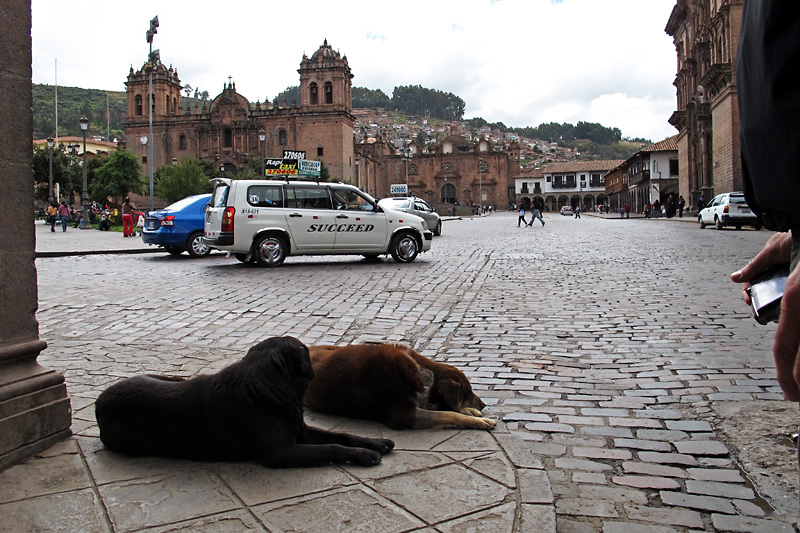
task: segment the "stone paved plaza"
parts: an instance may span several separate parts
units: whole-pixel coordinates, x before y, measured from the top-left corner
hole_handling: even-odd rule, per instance
[[[122,532],[153,527],[159,530],[224,528],[223,514],[234,528],[313,531],[310,490],[270,497],[282,483],[307,482],[320,488],[334,530],[393,531],[557,531],[561,532],[792,531],[797,518],[797,467],[789,435],[796,431],[797,407],[781,399],[770,354],[774,325],[758,326],[727,276],[760,250],[770,231],[700,229],[695,222],[546,215],[546,227],[517,228],[515,213],[498,213],[477,219],[447,220],[431,251],[409,265],[347,257],[290,258],[276,270],[251,267],[217,253],[200,261],[161,253],[39,257],[40,337],[50,345],[38,361],[65,374],[74,412],[73,437],[50,455],[71,453],[77,462],[106,461],[91,480],[75,509],[96,509],[98,523]],[[408,478],[363,474],[350,467],[256,473],[249,464],[196,469],[174,461],[130,461],[100,456],[91,403],[101,390],[118,378],[144,372],[190,375],[214,371],[241,357],[256,342],[274,335],[293,335],[309,345],[386,341],[408,343],[423,354],[463,369],[488,407],[485,413],[504,422],[495,433],[469,432],[390,434],[399,440],[398,450],[384,461],[390,473],[417,471]],[[0,514],[19,509],[29,493],[8,488],[24,474],[47,477],[45,472],[23,464],[0,475]],[[206,492],[181,492],[181,488],[138,483],[139,493],[121,480],[166,477],[178,484],[186,477],[203,476]],[[184,498],[203,510],[160,515],[134,498],[152,503],[160,498]],[[388,434],[385,428],[315,417],[321,425]],[[436,478],[440,475],[468,492],[448,492]],[[376,522],[348,522],[369,508]],[[259,478],[272,480],[258,490]]]

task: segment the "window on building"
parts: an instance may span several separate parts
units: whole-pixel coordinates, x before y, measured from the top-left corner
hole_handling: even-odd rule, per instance
[[[143,99],[142,95],[138,94],[135,97],[135,107],[134,114],[137,116],[142,116],[143,114]]]
[[[282,130],[279,131],[278,135],[279,145],[283,145],[282,146],[287,144],[287,136],[286,131],[282,129]]]
[[[321,157],[322,156],[324,155],[324,151],[323,147],[317,147],[317,156]]]
[[[670,175],[672,177],[679,176],[679,169],[678,160],[676,159],[670,159],[669,163]]]
[[[603,185],[603,181],[602,177],[600,173],[592,173],[590,176],[590,186],[593,187],[598,187]]]
[[[169,95],[165,95],[165,114],[169,115],[170,113],[170,100]]]
[[[187,148],[187,139],[185,135],[181,135],[179,138],[179,149],[182,150],[186,150]]]
[[[409,174],[412,175],[416,175],[418,172],[418,168],[416,164],[410,164],[409,167]]]
[[[325,96],[325,103],[328,104],[332,104],[333,102],[333,86],[331,82],[325,82],[324,86]]]
[[[309,91],[310,103],[311,105],[315,105],[318,104],[318,85],[314,82],[312,82],[309,87]]]
[[[223,148],[233,148],[233,134],[231,128],[225,128],[222,133],[222,144]]]

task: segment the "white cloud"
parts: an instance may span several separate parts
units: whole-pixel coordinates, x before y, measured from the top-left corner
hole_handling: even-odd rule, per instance
[[[535,126],[543,122],[591,121],[622,129],[623,135],[649,137],[656,141],[676,132],[666,122],[674,107],[675,49],[664,28],[676,0],[485,0],[439,1],[408,0],[402,4],[351,1],[333,10],[328,0],[299,0],[285,8],[250,0],[233,0],[224,11],[155,0],[140,0],[135,11],[125,5],[97,0],[86,0],[79,8],[53,0],[33,0],[34,82],[54,84],[54,62],[58,60],[58,84],[123,91],[129,67],[140,68],[148,52],[145,34],[152,16],[159,15],[160,27],[154,41],[163,61],[177,68],[182,81],[216,96],[231,75],[240,93],[254,101],[272,97],[300,80],[297,71],[303,54],[312,54],[325,40],[347,57],[354,75],[354,85],[384,90],[389,96],[397,85],[419,85],[456,94],[466,102],[466,118],[477,116],[515,126]]]

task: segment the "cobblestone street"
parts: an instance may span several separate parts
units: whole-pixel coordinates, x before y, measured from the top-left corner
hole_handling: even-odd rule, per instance
[[[75,415],[72,431],[78,435],[95,424],[89,407],[102,389],[120,377],[146,372],[190,375],[217,370],[240,358],[249,347],[270,336],[291,335],[308,344],[341,344],[370,341],[406,342],[423,354],[463,369],[486,404],[488,416],[498,418],[527,444],[546,471],[555,505],[558,532],[790,531],[797,518],[797,465],[789,435],[796,432],[797,406],[783,400],[775,378],[771,350],[775,325],[759,326],[740,299],[740,288],[729,281],[729,274],[745,264],[771,235],[769,231],[700,229],[696,222],[547,215],[545,227],[517,228],[516,213],[498,213],[478,219],[448,220],[428,252],[409,265],[386,259],[373,263],[354,256],[292,257],[275,270],[248,266],[218,253],[198,260],[161,253],[38,258],[40,338],[50,345],[39,357],[40,364],[64,372]],[[115,346],[133,347],[142,357],[114,358]]]

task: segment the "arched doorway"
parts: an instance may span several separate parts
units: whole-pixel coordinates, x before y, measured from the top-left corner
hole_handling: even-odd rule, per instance
[[[454,185],[450,183],[445,183],[441,189],[442,203],[450,204],[454,204],[456,201],[456,190]]]

